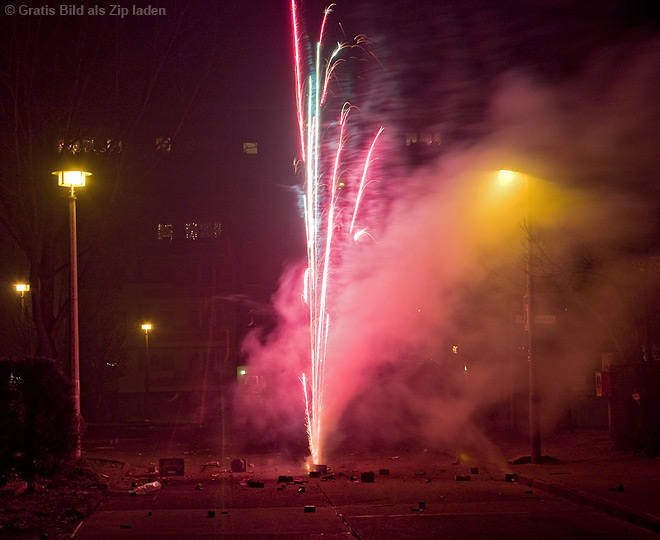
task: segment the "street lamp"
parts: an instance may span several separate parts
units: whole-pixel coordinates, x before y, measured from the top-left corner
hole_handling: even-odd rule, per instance
[[[69,198],[70,238],[70,372],[76,420],[76,444],[73,458],[78,459],[82,458],[81,447],[80,418],[80,386],[79,363],[78,314],[77,253],[76,210],[76,203],[75,188],[85,186],[85,179],[92,173],[81,171],[62,170],[53,172],[58,178],[58,185],[63,187],[70,188],[71,192]]]
[[[141,329],[145,332],[145,348],[146,352],[145,367],[144,383],[145,395],[145,401],[144,410],[146,418],[150,417],[149,416],[149,352],[149,332],[152,328],[152,325],[149,323],[145,323],[141,325]]]
[[[528,342],[527,350],[528,356],[529,382],[529,427],[531,450],[531,463],[536,464],[541,462],[541,448],[539,418],[537,386],[537,372],[535,358],[535,290],[533,261],[532,208],[530,194],[530,183],[527,175],[512,170],[500,170],[498,174],[500,183],[504,184],[522,178],[525,185],[525,211],[526,233],[526,287],[525,320]]]
[[[16,292],[20,293],[21,303],[21,307],[23,315],[25,315],[25,293],[30,291],[30,285],[25,283],[16,283],[14,286]]]

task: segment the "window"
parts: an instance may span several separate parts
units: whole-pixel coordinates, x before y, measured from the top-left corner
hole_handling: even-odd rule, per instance
[[[122,151],[122,140],[108,139],[106,140],[106,144],[105,151],[108,153],[121,153]]]
[[[258,152],[258,143],[256,142],[244,142],[243,145],[243,152],[246,154],[257,154]]]
[[[195,240],[198,238],[198,224],[194,222],[190,223],[186,223],[185,226],[185,237],[186,239]]]
[[[173,224],[158,224],[158,240],[172,240],[174,234],[173,229]]]
[[[199,226],[199,232],[200,238],[219,238],[221,231],[221,224],[216,222],[209,222],[207,223],[201,223]]]
[[[406,146],[409,146],[417,143],[417,134],[415,133],[409,133],[407,134],[406,135]]]
[[[171,137],[157,137],[156,140],[156,151],[162,153],[167,153],[171,152],[172,144]]]

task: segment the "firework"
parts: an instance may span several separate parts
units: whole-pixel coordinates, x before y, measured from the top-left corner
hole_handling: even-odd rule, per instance
[[[331,293],[332,255],[339,247],[337,236],[342,233],[337,220],[347,204],[352,206],[349,233],[355,240],[367,233],[365,228],[353,233],[368,180],[369,166],[373,159],[374,148],[383,128],[379,129],[370,143],[355,197],[339,196],[345,184],[340,179],[341,172],[346,165],[343,161],[343,151],[347,141],[346,132],[349,116],[354,107],[345,102],[339,111],[328,111],[332,122],[325,121],[329,83],[347,45],[339,43],[324,57],[324,36],[332,5],[325,9],[318,40],[315,44],[304,43],[297,1],[291,0],[291,8],[293,32],[297,115],[300,137],[300,169],[304,177],[303,199],[307,246],[307,267],[304,278],[304,299],[309,309],[310,333],[310,360],[309,377],[304,372],[300,378],[303,388],[309,448],[313,462],[318,464],[321,460],[323,397],[326,356],[331,323],[328,299]],[[303,58],[311,58],[304,69]]]

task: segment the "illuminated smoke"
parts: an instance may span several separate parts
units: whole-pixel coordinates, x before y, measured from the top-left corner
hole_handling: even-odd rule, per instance
[[[294,267],[284,277],[274,303],[280,317],[277,329],[268,336],[251,335],[243,347],[253,363],[273,377],[268,405],[251,409],[267,432],[279,418],[291,433],[301,430],[306,416],[312,460],[326,459],[335,447],[384,448],[391,444],[430,445],[486,444],[477,424],[488,423],[491,410],[503,410],[509,399],[526,395],[524,352],[517,349],[523,331],[516,323],[525,289],[524,213],[522,193],[498,189],[491,173],[502,168],[519,170],[534,176],[534,213],[540,314],[555,314],[558,324],[540,329],[539,359],[542,379],[542,420],[545,431],[566,416],[569,383],[583,379],[588,387],[604,350],[634,357],[639,314],[658,293],[644,283],[660,272],[651,262],[658,229],[658,165],[660,64],[657,38],[637,37],[594,52],[582,72],[548,84],[524,70],[503,71],[490,88],[481,136],[465,146],[455,145],[421,167],[403,167],[404,134],[398,102],[406,100],[383,85],[368,88],[369,104],[350,97],[356,108],[337,106],[337,90],[324,75],[344,69],[344,65],[323,64],[322,46],[305,53],[303,32],[296,34],[299,111],[302,145],[300,170],[304,172],[308,261],[304,268]],[[364,193],[359,184],[370,158],[365,157],[381,124],[387,126],[376,144],[377,161],[367,170]],[[429,115],[449,109],[452,103],[429,103]],[[308,400],[299,387],[304,372]],[[360,204],[354,226],[355,202]]]

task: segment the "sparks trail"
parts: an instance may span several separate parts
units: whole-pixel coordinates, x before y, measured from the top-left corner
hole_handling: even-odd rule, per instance
[[[348,233],[356,240],[367,232],[367,227],[353,233],[368,180],[369,165],[373,160],[374,149],[383,127],[378,130],[368,148],[356,194],[352,197],[343,193],[344,184],[340,179],[346,166],[343,151],[347,142],[346,133],[349,114],[354,108],[347,102],[340,108],[338,120],[333,123],[325,120],[329,83],[339,63],[343,61],[340,53],[350,45],[339,43],[327,57],[323,57],[327,21],[334,4],[325,9],[318,40],[314,45],[303,43],[299,7],[296,0],[291,0],[297,113],[300,139],[300,158],[303,174],[303,199],[307,246],[307,267],[304,278],[304,298],[309,310],[310,332],[310,360],[309,375],[303,373],[300,378],[303,388],[309,447],[313,463],[321,463],[323,435],[322,426],[324,378],[326,365],[326,355],[331,324],[328,297],[332,293],[333,253],[340,249],[338,241],[342,233],[338,218],[344,210],[352,216]],[[311,58],[306,71],[303,67],[303,57]]]

